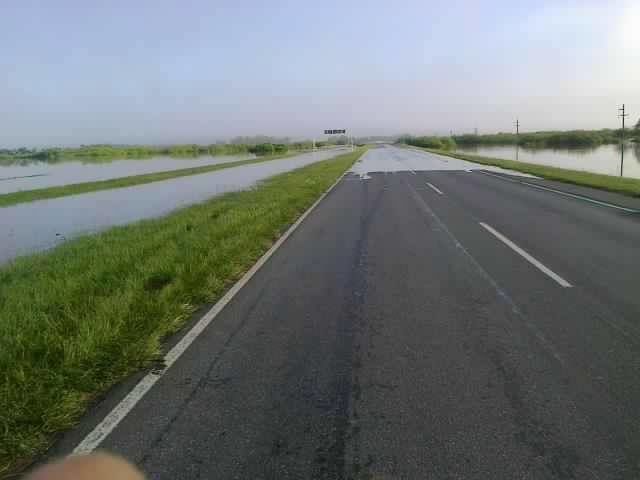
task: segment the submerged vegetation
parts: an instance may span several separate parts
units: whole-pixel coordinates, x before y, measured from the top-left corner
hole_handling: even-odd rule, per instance
[[[163,338],[180,328],[200,305],[216,300],[265,252],[278,236],[328,188],[365,150],[355,151],[268,179],[252,189],[224,195],[184,209],[159,219],[148,220],[70,241],[49,252],[21,258],[0,269],[0,454],[0,475],[18,467],[48,445],[54,433],[71,426],[96,396],[130,373],[149,365],[160,357]]]

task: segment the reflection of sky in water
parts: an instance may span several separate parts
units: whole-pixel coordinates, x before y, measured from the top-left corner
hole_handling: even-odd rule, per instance
[[[533,149],[511,146],[494,146],[458,147],[459,151],[494,157],[559,167],[617,176],[620,174],[621,151],[620,145],[605,145],[592,149]],[[627,144],[624,150],[624,177],[640,178],[640,144]]]
[[[27,190],[78,183],[110,179],[135,175],[237,161],[255,157],[250,154],[229,156],[204,156],[184,158],[161,156],[137,159],[126,159],[109,161],[91,162],[79,160],[50,163],[46,162],[30,162],[22,164],[0,165],[0,194],[23,190]]]
[[[303,154],[294,157],[226,169],[214,172],[184,177],[132,187],[109,190],[21,204],[0,209],[0,263],[21,255],[53,247],[59,242],[80,234],[93,232],[117,225],[121,225],[147,218],[162,216],[175,209],[206,200],[214,195],[246,188],[265,178],[329,158],[343,152],[340,148]]]

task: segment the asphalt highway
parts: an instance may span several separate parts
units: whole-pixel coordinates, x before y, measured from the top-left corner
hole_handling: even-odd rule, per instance
[[[572,186],[573,197],[530,186],[508,172],[389,146],[372,149],[340,182],[99,447],[120,453],[134,461],[153,479],[635,479],[640,478],[640,218],[626,199],[624,209],[592,202]]]

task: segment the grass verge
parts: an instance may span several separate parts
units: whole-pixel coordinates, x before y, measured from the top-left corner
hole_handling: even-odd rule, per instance
[[[566,169],[542,165],[488,157],[471,154],[464,154],[439,150],[423,149],[430,152],[481,164],[495,166],[531,174],[547,179],[577,185],[590,187],[623,194],[629,196],[640,197],[640,179],[627,178]]]
[[[92,182],[88,182],[30,190],[24,190],[0,195],[0,207],[5,207],[17,204],[39,200],[55,198],[103,190],[120,188],[155,182],[180,177],[201,174],[223,169],[252,164],[294,156],[304,152],[294,152],[282,155],[258,157],[258,158],[211,165],[144,174]]]
[[[48,446],[54,433],[72,426],[91,401],[119,380],[159,358],[162,339],[180,328],[199,305],[216,300],[265,252],[278,236],[326,190],[366,149],[359,150],[273,177],[249,190],[227,194],[158,219],[148,220],[70,241],[50,252],[20,258],[0,270],[0,477],[10,471],[15,471]]]

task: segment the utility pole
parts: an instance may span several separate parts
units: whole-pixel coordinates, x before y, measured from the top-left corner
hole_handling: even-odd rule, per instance
[[[624,144],[625,122],[625,117],[629,116],[629,114],[625,112],[625,104],[623,104],[621,108],[618,109],[619,112],[622,112],[618,115],[622,120],[622,124],[621,147],[621,161],[620,176],[622,177],[623,176],[624,154]]]
[[[517,117],[515,125],[516,127],[516,161],[519,161],[519,127],[520,125],[519,120]]]

